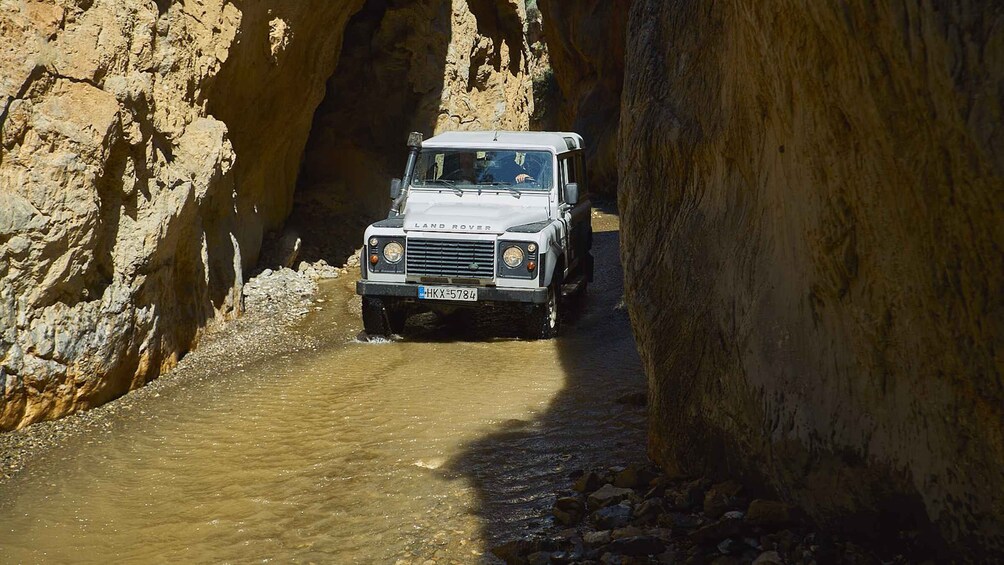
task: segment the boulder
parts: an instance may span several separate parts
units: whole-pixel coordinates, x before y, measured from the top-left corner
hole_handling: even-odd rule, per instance
[[[604,507],[592,514],[591,518],[597,527],[604,529],[612,529],[624,527],[630,522],[632,513],[632,507],[629,501],[624,501],[619,504]]]
[[[633,490],[626,488],[618,488],[608,483],[588,496],[587,500],[589,508],[596,509],[616,504],[627,499],[633,494]]]

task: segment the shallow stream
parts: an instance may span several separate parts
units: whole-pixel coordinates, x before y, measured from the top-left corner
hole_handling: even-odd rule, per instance
[[[580,314],[570,320],[557,340],[531,342],[510,338],[507,320],[481,320],[463,328],[443,324],[431,316],[413,319],[403,338],[373,343],[358,340],[361,324],[351,276],[322,285],[317,308],[294,329],[293,339],[310,337],[324,344],[306,353],[277,352],[266,363],[193,381],[110,420],[108,432],[50,452],[0,488],[0,562],[316,562],[321,563],[478,562],[493,544],[544,528],[555,490],[567,485],[570,471],[610,463],[644,460],[644,409],[623,400],[646,387],[622,301],[616,215],[594,214],[596,277]]]

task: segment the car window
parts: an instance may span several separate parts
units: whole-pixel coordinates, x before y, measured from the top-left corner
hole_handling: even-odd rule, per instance
[[[553,185],[553,154],[545,151],[425,149],[418,156],[412,185],[416,187],[437,187],[446,186],[464,188],[483,188],[495,185],[511,185],[523,190],[549,190]]]

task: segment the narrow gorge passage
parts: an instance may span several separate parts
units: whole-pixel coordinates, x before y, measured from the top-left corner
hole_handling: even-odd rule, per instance
[[[297,326],[290,340],[325,343],[304,356],[275,351],[272,360],[253,367],[191,382],[108,422],[109,432],[57,449],[0,489],[0,562],[245,561],[266,555],[283,562],[388,562],[435,557],[443,562],[471,562],[495,543],[544,529],[554,487],[567,481],[569,472],[614,460],[627,463],[644,461],[644,409],[617,400],[645,389],[644,379],[623,305],[616,215],[593,212],[598,273],[582,314],[569,322],[565,335],[557,340],[530,342],[505,338],[506,322],[457,329],[414,318],[404,341],[360,343],[360,323],[352,276],[339,278],[321,289],[322,305]]]

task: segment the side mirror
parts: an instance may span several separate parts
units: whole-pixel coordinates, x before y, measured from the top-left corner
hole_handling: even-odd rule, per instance
[[[400,178],[395,178],[391,180],[390,189],[390,198],[396,200],[400,196],[402,188],[402,182]]]
[[[564,192],[564,198],[566,203],[573,205],[577,204],[579,199],[579,188],[577,183],[569,183],[565,185]]]

